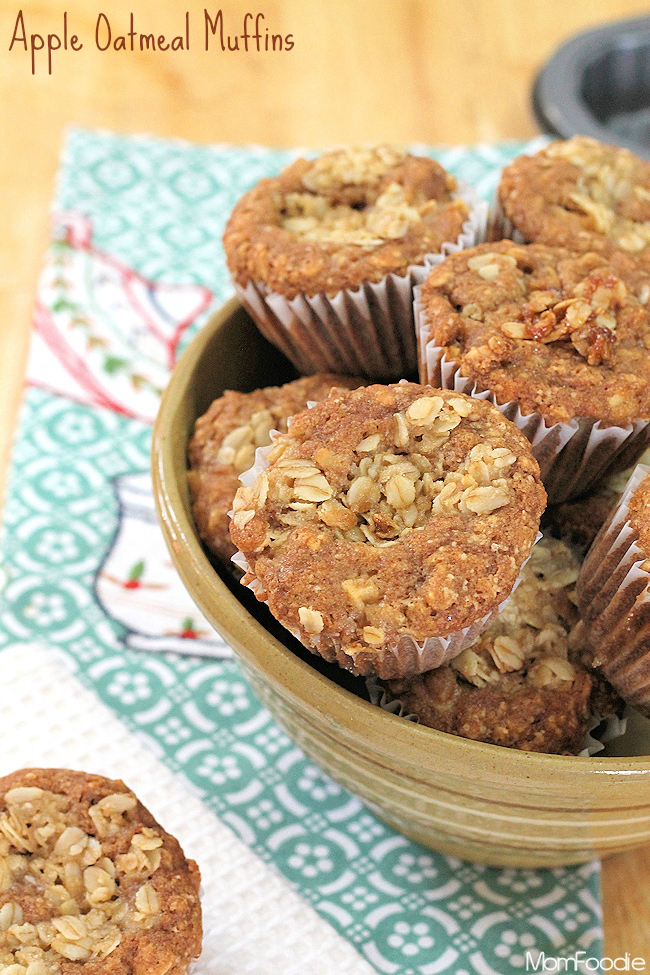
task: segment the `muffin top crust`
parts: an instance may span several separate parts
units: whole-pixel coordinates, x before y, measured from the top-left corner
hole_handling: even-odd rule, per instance
[[[200,954],[202,933],[198,867],[185,858],[177,841],[164,831],[122,782],[84,773],[55,769],[26,769],[0,779],[0,970],[33,975],[164,975],[184,975],[191,960]]]
[[[386,683],[389,699],[399,700],[407,713],[416,714],[423,725],[472,739],[524,750],[557,753],[575,753],[582,749],[592,708],[614,708],[615,696],[603,697],[600,681],[590,676],[580,660],[585,633],[577,626],[579,618],[575,603],[575,588],[580,562],[564,542],[545,537],[536,544],[522,572],[520,584],[479,640],[447,664],[420,676]]]
[[[288,418],[307,407],[308,402],[322,400],[334,385],[350,389],[363,383],[362,379],[325,373],[297,379],[280,387],[268,387],[245,393],[229,390],[213,402],[205,414],[197,419],[188,449],[190,467],[188,478],[193,504],[193,512],[201,537],[207,546],[227,563],[236,550],[230,538],[228,513],[239,485],[239,475],[253,465],[256,448],[270,445],[270,430],[286,431]]]
[[[606,250],[616,248],[637,256],[650,245],[650,164],[626,149],[607,145],[591,138],[577,136],[568,140],[554,142],[533,156],[520,156],[504,169],[498,193],[503,211],[527,241],[565,246],[574,250]]]
[[[291,419],[287,434],[278,439],[268,457],[268,466],[249,487],[241,488],[235,499],[231,536],[249,564],[244,583],[256,581],[258,597],[266,600],[273,615],[310,649],[358,673],[396,676],[385,671],[402,636],[420,641],[453,633],[492,612],[509,594],[534,541],[546,497],[528,441],[491,404],[412,382],[387,386],[376,385],[349,392],[333,390],[323,402]]]
[[[518,245],[508,240],[481,245],[452,255],[433,270],[422,287],[423,339],[445,349],[446,358],[458,364],[461,374],[476,381],[479,387],[492,391],[500,404],[515,400],[524,414],[539,412],[548,423],[567,422],[576,417],[587,417],[613,424],[627,424],[633,419],[650,417],[650,280],[632,259],[619,252],[608,257],[594,253],[579,254],[541,244]]]
[[[299,159],[273,179],[263,179],[236,204],[225,230],[224,245],[228,265],[237,283],[244,288],[250,280],[290,299],[301,293],[310,296],[357,288],[364,282],[377,283],[389,273],[404,276],[412,265],[421,264],[426,254],[438,253],[443,243],[457,240],[470,212],[465,202],[453,198],[457,181],[436,162],[387,145],[369,148],[342,148],[324,154],[315,160]]]

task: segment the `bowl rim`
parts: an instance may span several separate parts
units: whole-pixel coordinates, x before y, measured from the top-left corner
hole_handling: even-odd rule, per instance
[[[444,751],[449,762],[472,760],[475,766],[489,767],[492,772],[503,775],[542,776],[548,773],[567,775],[567,779],[594,777],[646,781],[650,779],[650,756],[583,757],[520,751],[445,733],[402,719],[358,697],[321,674],[280,642],[253,617],[222,580],[209,561],[192,520],[186,516],[174,461],[173,425],[171,421],[206,348],[223,324],[242,309],[241,302],[234,296],[215,311],[185,349],[177,362],[163,396],[153,430],[151,464],[155,505],[168,549],[184,584],[202,612],[209,617],[202,603],[201,593],[207,587],[218,593],[220,600],[220,617],[210,621],[239,656],[260,666],[258,655],[249,645],[262,639],[266,645],[263,667],[287,699],[300,701],[326,719],[331,706],[325,707],[328,696],[336,707],[337,717],[330,716],[331,724],[344,720],[347,732],[360,744],[370,739],[381,740],[381,747],[395,762],[404,761],[404,747],[408,747],[411,758],[406,764],[426,770],[426,756]]]

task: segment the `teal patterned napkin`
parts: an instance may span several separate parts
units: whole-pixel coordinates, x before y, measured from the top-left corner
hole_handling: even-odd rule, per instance
[[[602,946],[598,864],[545,871],[495,870],[434,854],[399,836],[309,762],[253,697],[231,652],[194,609],[172,569],[155,521],[148,473],[151,426],[159,396],[180,349],[231,292],[220,242],[225,219],[237,198],[261,177],[278,171],[294,154],[258,148],[204,147],[156,139],[73,130],[66,146],[55,205],[54,231],[38,290],[28,380],[7,503],[0,575],[0,648],[31,640],[62,648],[81,679],[132,729],[143,735],[159,757],[200,791],[206,802],[263,860],[271,863],[380,972],[395,975],[497,975],[526,970],[526,954],[565,958],[580,949],[599,959]],[[497,182],[499,168],[522,150],[521,143],[434,152],[442,164],[489,196]]]

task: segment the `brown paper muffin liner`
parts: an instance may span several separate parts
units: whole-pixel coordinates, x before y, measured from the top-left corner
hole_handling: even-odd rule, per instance
[[[235,284],[238,296],[264,336],[282,351],[301,373],[329,372],[358,375],[375,379],[398,379],[415,372],[418,366],[413,317],[413,289],[423,282],[431,268],[449,254],[474,246],[484,240],[487,226],[488,206],[470,187],[462,186],[457,195],[468,203],[470,214],[457,240],[443,244],[440,253],[425,256],[422,264],[410,267],[406,275],[387,274],[379,283],[366,283],[355,289],[345,289],[331,296],[322,293],[314,296],[299,295],[292,299],[271,291],[262,283],[249,282],[245,288]]]
[[[590,718],[581,749],[577,754],[583,757],[592,756],[602,751],[607,743],[624,735],[626,730],[626,718],[613,715],[604,718],[594,713]],[[366,687],[370,702],[381,709],[415,723],[420,723],[417,715],[408,713],[400,701],[389,697],[386,690],[374,676],[366,679]]]
[[[427,339],[427,319],[421,304],[421,288],[416,287],[414,310],[418,340],[420,381],[489,401],[517,426],[530,442],[541,470],[542,480],[547,491],[549,504],[555,504],[575,498],[589,490],[604,479],[623,470],[636,462],[650,442],[650,420],[636,420],[625,426],[608,425],[590,418],[575,418],[567,423],[548,424],[539,413],[522,414],[516,401],[500,403],[493,392],[478,386],[475,380],[462,376],[458,364],[446,359],[446,350]]]
[[[412,676],[438,667],[452,659],[477,640],[480,635],[506,603],[506,598],[492,611],[468,626],[445,636],[435,636],[419,642],[409,635],[402,636],[394,646],[363,650],[353,656],[340,649],[334,650],[329,647],[317,652],[325,659],[362,676],[374,676],[384,679]],[[239,476],[243,486],[250,486],[261,472],[268,466],[267,457],[273,445],[257,448],[254,466]],[[237,552],[231,560],[244,574],[250,568],[242,552]],[[257,595],[261,588],[256,579],[246,585]],[[529,558],[522,563],[519,576],[513,587],[513,593],[521,578],[521,570]],[[539,531],[534,545],[543,535]],[[274,430],[271,434],[272,440],[278,435]],[[292,632],[293,636],[300,640],[298,632]]]
[[[618,504],[596,538],[584,562],[577,585],[580,612],[587,627],[594,654],[594,663],[625,701],[650,717],[650,563],[639,545],[637,536],[629,520],[629,502],[636,489],[650,472],[650,467],[640,463],[635,469]]]

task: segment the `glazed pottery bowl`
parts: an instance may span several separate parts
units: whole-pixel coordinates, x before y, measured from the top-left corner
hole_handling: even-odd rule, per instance
[[[195,420],[226,387],[247,390],[293,379],[292,367],[264,340],[240,305],[234,299],[214,315],[181,356],[162,402],[154,431],[152,459],[154,490],[160,522],[173,560],[182,579],[200,610],[235,650],[255,693],[289,734],[312,759],[396,829],[428,847],[461,858],[496,865],[523,867],[571,864],[629,849],[650,840],[650,722],[635,715],[626,734],[607,757],[585,758],[532,754],[476,742],[427,729],[381,710],[359,696],[360,681],[306,652],[251,594],[205,553],[192,517],[186,477],[188,439]]]

